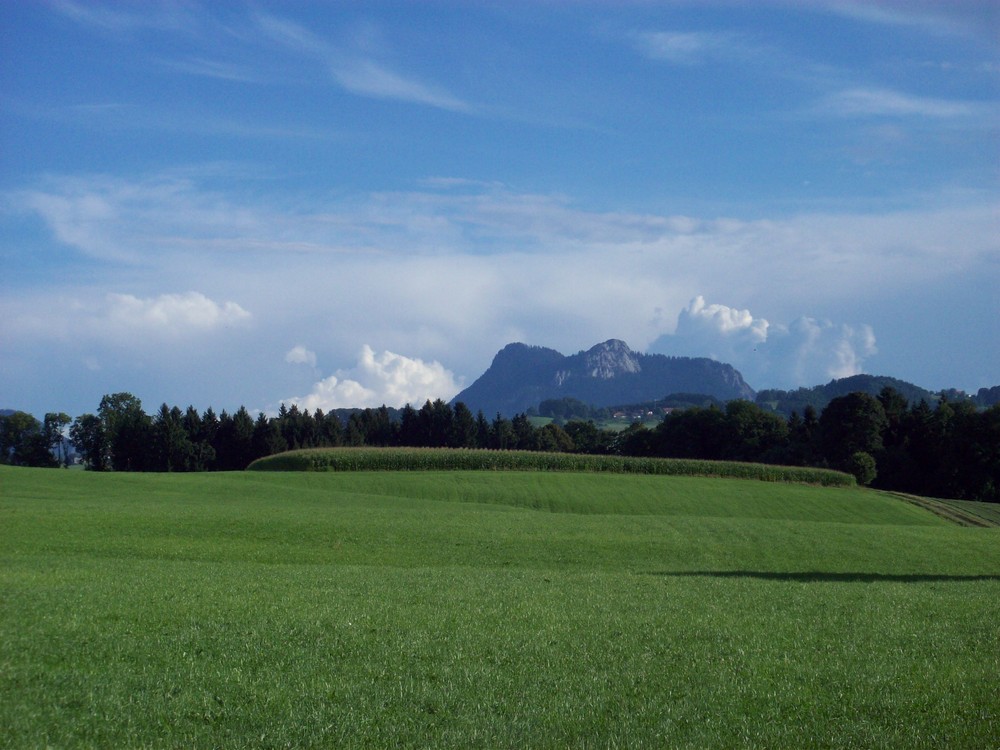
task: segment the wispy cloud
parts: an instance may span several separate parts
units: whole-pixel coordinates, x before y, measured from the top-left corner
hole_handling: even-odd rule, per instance
[[[747,57],[758,52],[757,48],[739,34],[731,32],[646,31],[632,33],[631,38],[634,47],[642,54],[651,59],[682,65],[693,65],[723,61],[729,62]]]
[[[190,30],[198,25],[194,15],[188,12],[183,3],[171,3],[153,2],[131,7],[120,4],[108,5],[92,2],[77,2],[73,0],[49,0],[52,7],[64,16],[78,23],[107,33],[120,34],[146,29],[169,31]]]
[[[475,107],[442,87],[396,71],[386,64],[360,52],[337,47],[296,23],[270,15],[258,14],[256,20],[258,27],[266,37],[290,51],[314,58],[326,67],[334,81],[346,91],[365,97],[394,100],[424,105],[456,112],[472,113]]]
[[[332,140],[342,138],[343,134],[335,129],[296,124],[286,117],[283,122],[279,116],[272,123],[262,118],[251,119],[184,111],[176,108],[159,108],[155,105],[142,106],[122,103],[86,103],[59,107],[19,107],[18,111],[30,117],[46,121],[68,123],[105,132],[134,130],[254,139]]]
[[[242,64],[198,57],[191,57],[186,59],[176,60],[163,60],[161,64],[186,74],[240,83],[263,83],[268,81],[266,77]]]
[[[365,97],[414,103],[455,112],[470,113],[478,111],[476,107],[442,86],[403,72],[363,50],[364,45],[334,44],[299,24],[281,17],[258,12],[251,18],[255,34],[216,26],[212,19],[198,16],[181,5],[168,4],[143,7],[142,12],[72,0],[53,0],[53,7],[63,15],[81,24],[100,31],[118,34],[148,29],[165,32],[189,32],[202,28],[212,28],[213,39],[227,39],[246,62],[221,59],[211,52],[159,60],[160,64],[190,75],[243,83],[264,83],[273,81],[280,75],[265,73],[261,45],[278,45],[285,53],[314,60],[333,83],[349,93]]]
[[[890,117],[919,117],[941,119],[960,118],[991,114],[991,108],[984,103],[917,96],[885,88],[850,88],[825,96],[815,107],[816,113],[829,114],[845,117],[885,116]]]
[[[928,34],[937,35],[966,36],[984,34],[995,36],[1000,18],[1000,10],[993,0],[964,0],[952,2],[938,2],[934,0],[913,0],[903,3],[892,0],[821,0],[815,4],[819,9],[861,22],[900,28],[912,28]]]
[[[376,98],[397,100],[425,105],[458,112],[472,112],[474,107],[440,87],[429,85],[396,73],[373,60],[362,60],[339,61],[331,64],[333,76],[345,89],[353,93]]]

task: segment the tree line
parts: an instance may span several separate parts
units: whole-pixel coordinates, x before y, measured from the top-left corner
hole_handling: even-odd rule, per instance
[[[576,419],[537,427],[526,414],[487,419],[481,411],[474,415],[464,404],[429,400],[421,407],[339,410],[327,413],[282,405],[277,416],[251,415],[244,406],[232,413],[163,406],[151,416],[144,413],[140,400],[128,393],[104,395],[96,412],[72,419],[61,413],[47,414],[42,422],[20,411],[0,417],[0,461],[19,465],[56,466],[67,462],[66,426],[71,444],[89,469],[97,471],[209,471],[242,470],[255,459],[296,448],[350,446],[412,446],[567,452],[729,460],[833,468],[850,472],[863,484],[921,495],[1000,502],[1000,404],[982,410],[967,402],[942,399],[932,408],[924,399],[914,404],[888,386],[876,397],[858,392],[835,398],[819,414],[811,405],[788,419],[748,401],[675,410],[651,429],[637,423],[622,431],[601,429],[591,420]]]

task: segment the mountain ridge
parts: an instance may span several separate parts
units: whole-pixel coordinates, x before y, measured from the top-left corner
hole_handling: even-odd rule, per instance
[[[746,399],[788,417],[793,410],[801,414],[808,405],[820,411],[835,397],[858,391],[877,396],[884,387],[891,387],[912,404],[924,399],[933,405],[943,396],[952,399],[968,398],[981,409],[1000,402],[1000,386],[981,388],[975,395],[956,390],[932,391],[891,376],[860,374],[832,380],[826,384],[787,390],[771,388],[755,392],[733,365],[707,358],[633,352],[623,340],[610,339],[573,355],[565,355],[551,348],[517,342],[507,344],[495,356],[489,368],[474,382],[454,397],[450,404],[462,402],[473,412],[480,411],[489,416],[499,413],[506,417],[525,412],[547,400],[571,398],[597,408],[661,401],[674,393],[698,394],[722,401]]]
[[[676,357],[660,354],[644,354],[631,350],[623,340],[611,339],[568,357],[553,349],[516,342],[507,345],[498,352],[490,366],[474,383],[454,397],[452,403],[462,402],[473,411],[510,416],[523,412],[547,399],[569,397],[597,406],[660,398],[672,392],[699,392],[724,400],[743,398],[754,400],[756,393],[743,379],[742,375],[730,365],[706,358]]]

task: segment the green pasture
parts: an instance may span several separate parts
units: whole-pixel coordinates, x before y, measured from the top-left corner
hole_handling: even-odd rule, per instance
[[[249,472],[229,474],[106,474],[0,467],[0,747],[124,747],[783,748],[987,748],[1000,743],[1000,528],[964,528],[901,499],[867,490],[730,479],[554,472]]]

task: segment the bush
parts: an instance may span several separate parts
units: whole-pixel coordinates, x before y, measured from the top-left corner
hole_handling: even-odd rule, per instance
[[[852,454],[847,463],[847,471],[854,476],[858,484],[865,486],[870,485],[877,475],[876,464],[875,460],[870,453],[862,451],[857,451]]]

